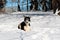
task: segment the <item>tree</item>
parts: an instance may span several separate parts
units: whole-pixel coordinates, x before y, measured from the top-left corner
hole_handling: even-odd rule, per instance
[[[27,1],[27,12],[28,10],[28,0]]]
[[[42,4],[42,7],[43,11],[47,11],[46,1],[47,2],[46,0],[42,0],[40,3]]]
[[[22,11],[20,9],[20,0],[18,0],[18,11]]]
[[[5,0],[0,0],[0,9],[4,8],[4,6],[5,6],[7,1]]]
[[[38,1],[36,0],[31,0],[31,4],[30,9],[32,10],[36,10],[34,11],[38,10]]]

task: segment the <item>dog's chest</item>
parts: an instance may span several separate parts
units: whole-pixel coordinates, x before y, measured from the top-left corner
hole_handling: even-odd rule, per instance
[[[24,26],[24,30],[26,31],[30,31],[30,26]]]
[[[26,30],[24,31],[29,31],[30,29],[30,24],[23,22],[21,25],[21,29]]]

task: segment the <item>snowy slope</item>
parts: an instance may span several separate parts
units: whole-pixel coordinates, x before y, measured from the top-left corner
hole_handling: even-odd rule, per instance
[[[17,29],[18,24],[23,21],[23,13],[22,12],[20,13],[19,12],[16,12],[11,14],[2,14],[0,15],[0,40],[60,40],[60,22],[59,21],[60,21],[60,16],[53,15],[52,12],[47,12],[45,13],[45,12],[30,12],[27,14],[27,12],[23,12],[26,13],[26,15],[31,16],[31,31],[30,32],[24,32],[25,31],[19,30]],[[36,14],[37,13],[37,14]],[[24,14],[25,15],[25,14]],[[30,14],[30,15],[29,15]]]

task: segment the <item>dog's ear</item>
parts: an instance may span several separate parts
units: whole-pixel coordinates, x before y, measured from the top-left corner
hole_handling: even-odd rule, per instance
[[[26,17],[30,17],[31,19],[31,16],[29,16],[23,15],[24,19]]]

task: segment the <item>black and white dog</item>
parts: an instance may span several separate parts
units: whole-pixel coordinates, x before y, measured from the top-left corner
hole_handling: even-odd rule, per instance
[[[18,25],[18,29],[20,29],[26,31],[30,31],[30,20],[31,22],[30,17],[25,16],[24,19],[25,20]]]

